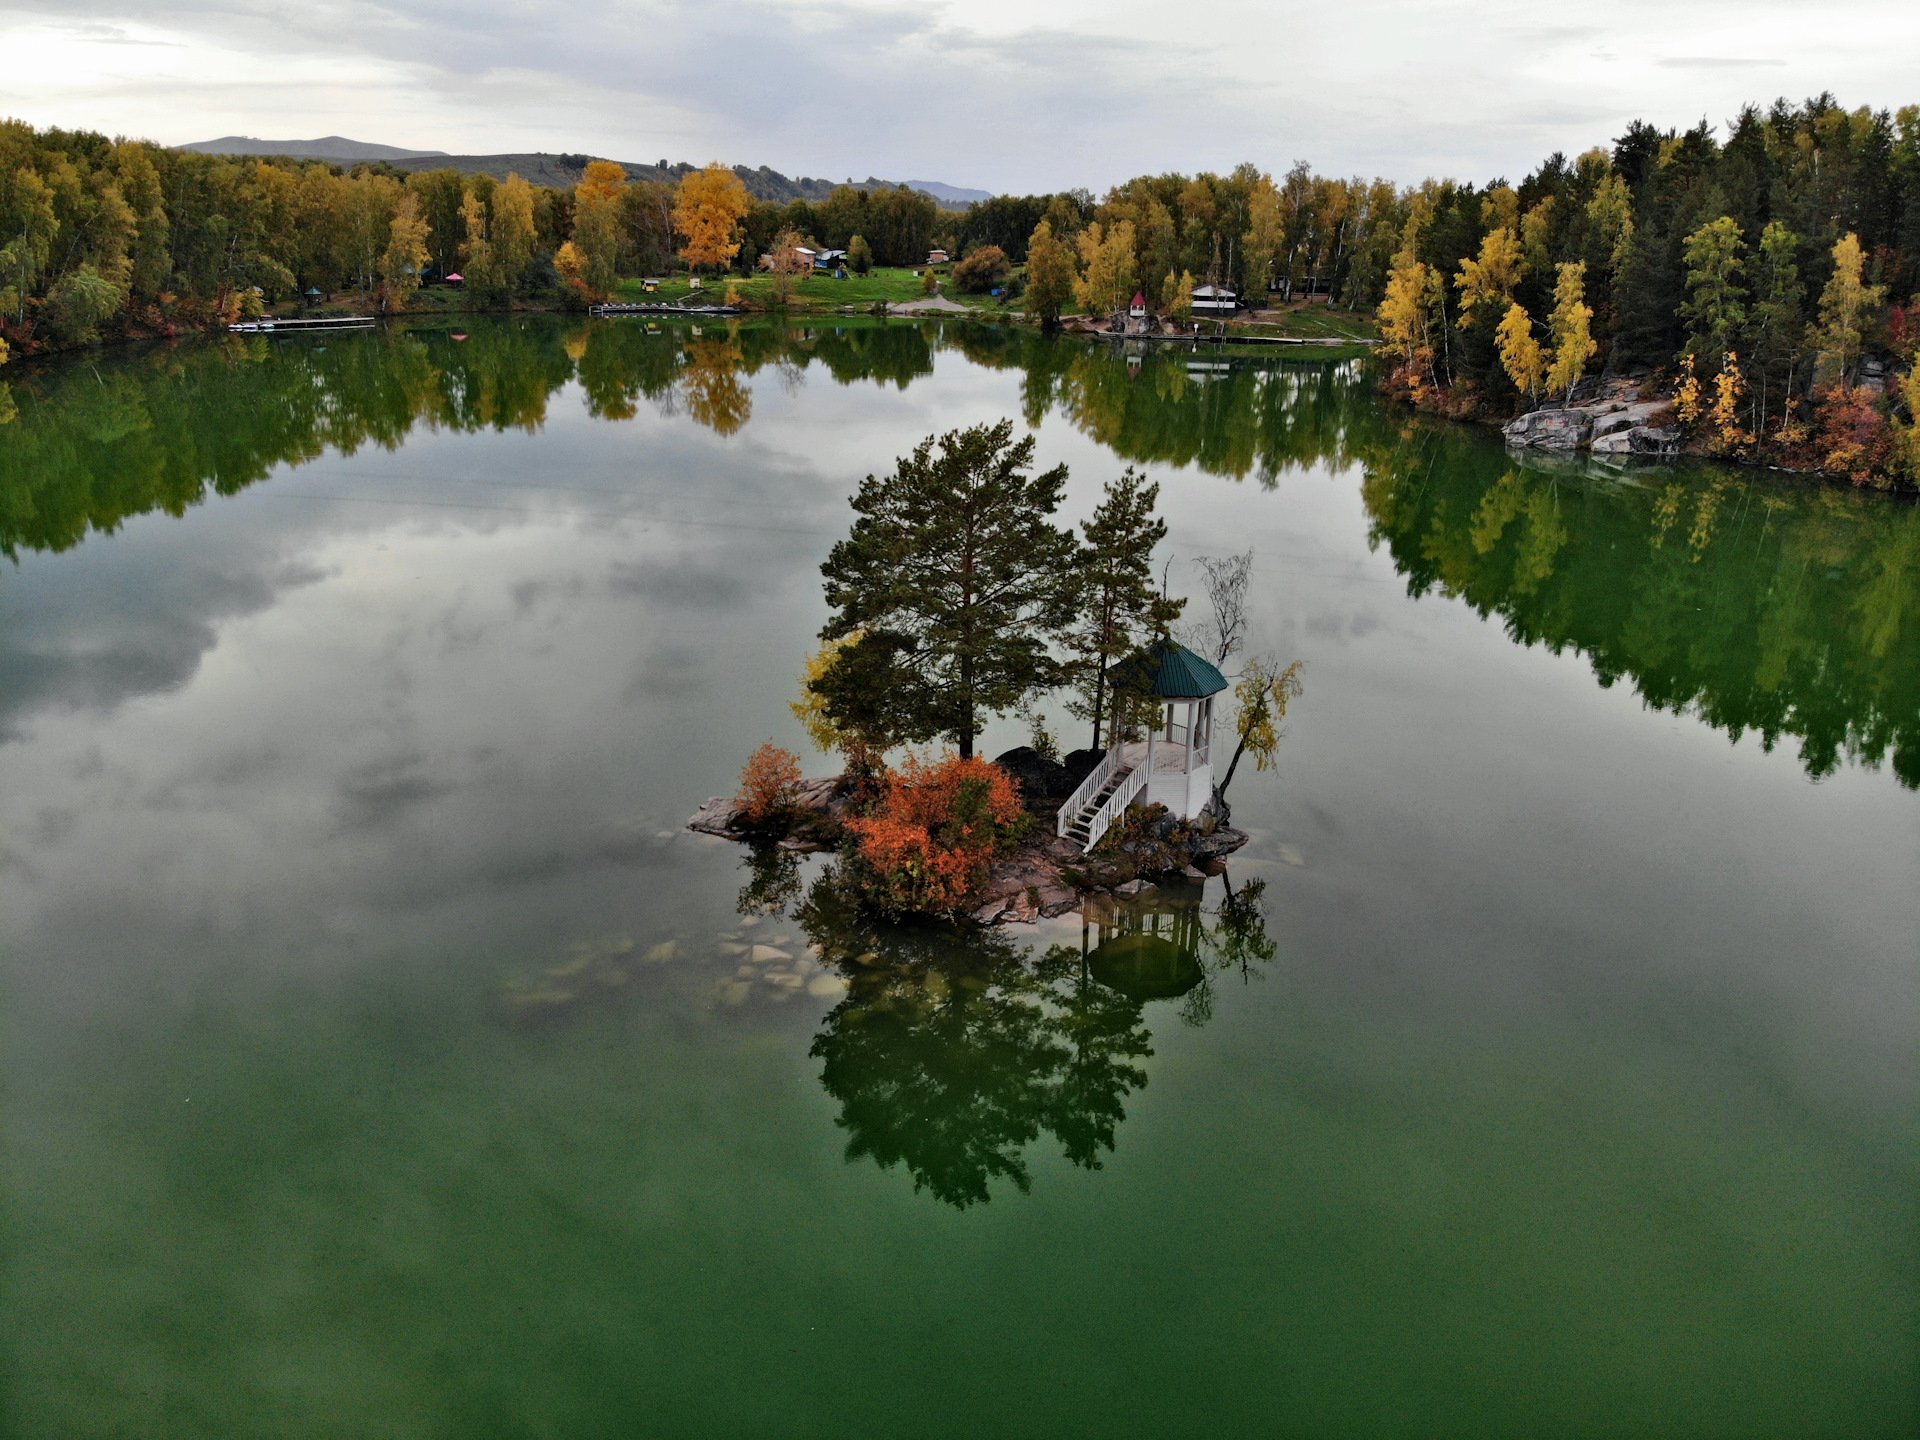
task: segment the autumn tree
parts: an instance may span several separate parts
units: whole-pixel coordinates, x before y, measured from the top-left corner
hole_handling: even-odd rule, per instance
[[[857,275],[865,276],[873,269],[874,259],[870,245],[863,235],[855,234],[849,240],[847,248],[847,268]]]
[[[401,196],[390,224],[389,240],[380,262],[382,282],[381,304],[383,309],[404,310],[410,297],[420,284],[421,272],[429,257],[428,241],[429,227],[422,215],[418,197],[409,191]]]
[[[511,295],[524,289],[537,244],[537,233],[533,186],[511,171],[507,178],[494,192],[491,240],[504,287]]]
[[[887,691],[889,743],[952,739],[963,757],[972,756],[975,737],[989,714],[1017,709],[1036,690],[1054,684],[1061,670],[1050,644],[1073,614],[1073,596],[1065,583],[1075,550],[1072,536],[1053,524],[1067,474],[1064,465],[1033,475],[1034,439],[1014,440],[1010,420],[926,438],[885,477],[866,476],[852,501],[857,517],[849,535],[834,546],[822,568],[831,618],[822,633],[828,639],[864,632],[829,673]],[[865,701],[844,684],[825,686],[829,715],[838,718]]]
[[[1516,388],[1531,400],[1537,399],[1547,371],[1547,358],[1533,332],[1533,322],[1522,305],[1511,303],[1497,330],[1495,339],[1502,366]]]
[[[768,267],[773,281],[773,297],[775,305],[783,307],[789,303],[795,281],[811,274],[813,269],[813,257],[803,249],[804,239],[796,230],[787,229],[780,232],[774,239],[767,258]]]
[[[465,238],[460,250],[463,285],[478,298],[485,300],[497,299],[501,289],[498,265],[489,236],[489,223],[484,203],[476,192],[470,191],[464,197],[461,208],[461,219]]]
[[[588,291],[601,298],[611,293],[617,282],[617,261],[620,244],[620,201],[627,182],[624,168],[611,161],[593,161],[586,168],[576,188],[572,242],[581,260],[580,277]]]
[[[1459,305],[1458,327],[1467,328],[1477,323],[1481,317],[1505,316],[1524,271],[1523,250],[1512,230],[1502,226],[1491,231],[1483,238],[1477,258],[1463,258],[1455,278]]]
[[[1885,301],[1885,287],[1863,284],[1863,250],[1856,234],[1850,232],[1832,246],[1834,270],[1818,301],[1818,320],[1814,340],[1817,350],[1816,385],[1850,384],[1863,349],[1866,325],[1873,314]]]
[[[1185,604],[1162,596],[1153,580],[1153,551],[1166,536],[1166,523],[1156,515],[1158,486],[1147,482],[1144,474],[1130,466],[1106,487],[1102,501],[1082,528],[1084,539],[1074,572],[1079,591],[1074,622],[1064,642],[1076,661],[1074,714],[1093,723],[1092,748],[1101,748],[1101,733],[1108,710],[1108,671],[1117,661],[1167,631]]]
[[[1585,372],[1586,365],[1599,348],[1590,330],[1594,311],[1584,300],[1584,282],[1587,264],[1583,260],[1560,264],[1557,268],[1554,309],[1549,322],[1551,351],[1546,387],[1569,396]]]
[[[1248,203],[1249,225],[1243,240],[1244,289],[1248,305],[1256,308],[1264,302],[1275,262],[1280,257],[1285,241],[1285,222],[1279,193],[1268,176],[1262,175],[1254,186]]]
[[[1011,273],[1011,266],[1005,254],[999,247],[990,245],[977,248],[954,266],[953,276],[956,287],[965,293],[986,293],[1005,284]]]
[[[1082,275],[1075,283],[1076,298],[1085,309],[1097,316],[1103,316],[1126,307],[1137,286],[1134,227],[1131,222],[1122,220],[1105,230],[1098,221],[1088,226],[1077,239],[1082,268]]]
[[[1027,283],[1025,299],[1028,312],[1038,316],[1043,326],[1050,329],[1057,327],[1062,309],[1073,297],[1077,276],[1073,248],[1057,237],[1050,221],[1043,218],[1034,229],[1027,245]]]
[[[740,249],[739,225],[752,207],[752,199],[743,182],[732,170],[717,161],[682,178],[675,197],[674,226],[683,238],[681,257],[693,271],[723,267],[731,263]]]
[[[1258,772],[1273,768],[1290,702],[1303,694],[1302,673],[1305,663],[1297,659],[1282,667],[1265,658],[1250,659],[1235,683],[1234,748],[1228,763],[1213,786],[1213,804],[1223,823],[1231,816],[1225,795],[1243,758],[1251,754]]]
[[[1419,400],[1438,380],[1436,343],[1444,343],[1444,283],[1438,271],[1418,258],[1416,227],[1410,223],[1408,235],[1389,272],[1385,295],[1377,311],[1384,348],[1394,362],[1393,381]]]

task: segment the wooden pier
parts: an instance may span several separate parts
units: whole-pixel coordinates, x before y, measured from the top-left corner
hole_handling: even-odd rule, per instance
[[[613,303],[590,306],[588,314],[596,316],[611,317],[630,315],[684,315],[697,316],[736,315],[742,313],[741,306],[709,305],[694,306],[663,303]]]
[[[227,327],[230,333],[273,333],[299,331],[325,331],[370,328],[376,324],[376,316],[341,316],[337,317],[268,319],[234,322]]]

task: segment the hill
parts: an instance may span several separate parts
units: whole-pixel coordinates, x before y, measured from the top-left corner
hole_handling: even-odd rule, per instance
[[[252,137],[226,136],[211,141],[189,143],[175,148],[204,153],[230,155],[277,155],[345,162],[406,159],[442,155],[446,152],[406,149],[368,142],[361,142],[338,136],[328,136],[312,140],[264,140]]]
[[[601,157],[583,153],[524,153],[460,156],[439,151],[410,150],[332,136],[314,140],[269,141],[246,137],[230,136],[176,147],[209,154],[274,155],[325,160],[345,164],[381,161],[404,173],[448,167],[469,174],[487,174],[500,181],[513,172],[534,184],[563,188],[577,184],[587,164]],[[735,165],[734,169],[755,199],[783,203],[796,200],[824,201],[839,182],[813,177],[791,178],[770,168]],[[989,198],[990,192],[960,188],[935,181],[910,181],[908,186],[928,195],[944,208],[963,209],[970,203]],[[671,182],[699,167],[688,163],[619,161],[632,179]],[[873,190],[896,183],[870,177],[858,185]]]

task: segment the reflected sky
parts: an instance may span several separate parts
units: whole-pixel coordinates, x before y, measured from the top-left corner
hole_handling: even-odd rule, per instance
[[[1348,369],[1261,364],[1228,371],[926,327],[716,337],[740,366],[701,378],[691,337],[609,326],[472,324],[450,333],[209,346],[9,375],[20,413],[0,439],[0,1013],[5,1039],[7,1422],[16,1433],[448,1433],[484,1413],[519,1433],[592,1432],[643,1403],[682,1429],[846,1434],[911,1410],[936,1434],[994,1429],[995,1395],[1026,1394],[1049,1433],[1286,1421],[1300,1433],[1405,1431],[1407,1418],[1553,1433],[1607,1412],[1621,1431],[1898,1431],[1913,1415],[1920,801],[1897,768],[1914,703],[1911,507],[1737,480],[1695,548],[1705,476],[1521,472],[1477,432],[1404,427]],[[921,1012],[931,960],[729,1000],[744,946],[829,948],[791,912],[741,915],[742,852],[679,829],[767,737],[805,752],[787,705],[824,614],[817,573],[856,482],[930,432],[1009,414],[1037,426],[1038,464],[1068,463],[1074,520],[1127,459],[1161,482],[1173,587],[1194,589],[1196,556],[1255,549],[1254,648],[1308,663],[1277,773],[1237,779],[1235,883],[1259,881],[1270,961],[1209,970],[1204,1015],[1187,994],[1116,1013],[1122,1081],[1091,1135],[986,1146],[1019,1167],[956,1170],[916,1145],[915,1115],[968,1116],[969,1042],[1073,1015],[1079,922],[1010,936],[1035,968],[989,963],[983,998]],[[804,1334],[888,1334],[903,1355],[885,1376],[822,1364],[819,1343],[742,1354],[740,1335]],[[504,1013],[502,999],[588,956],[595,983],[552,1024]],[[900,1087],[934,1072],[955,1105],[916,1111]],[[1793,701],[1773,738],[1752,718],[1783,685]],[[1833,763],[1812,763],[1798,737],[1839,728]],[[1076,957],[1052,999],[1043,958],[1058,945]],[[1012,719],[986,735],[987,754],[1025,738]]]

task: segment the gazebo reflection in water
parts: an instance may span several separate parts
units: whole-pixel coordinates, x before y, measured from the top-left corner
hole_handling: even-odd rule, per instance
[[[1082,959],[1093,980],[1136,1001],[1177,998],[1197,987],[1206,977],[1199,955],[1207,937],[1201,909],[1203,883],[1177,878],[1133,899],[1118,900],[1090,896],[1082,910]]]

